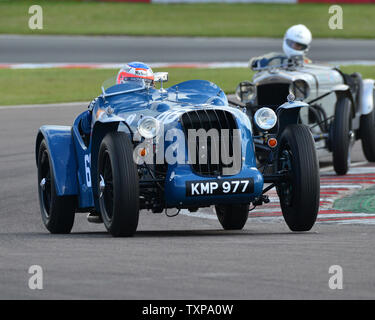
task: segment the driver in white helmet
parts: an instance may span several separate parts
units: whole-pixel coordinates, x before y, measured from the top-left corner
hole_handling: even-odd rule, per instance
[[[311,60],[306,57],[306,53],[308,52],[312,39],[312,35],[309,29],[305,25],[299,24],[290,27],[286,32],[283,39],[283,53],[277,53],[273,52],[259,57],[252,58],[249,63],[251,68],[261,67],[265,67],[271,65],[285,64],[289,65],[293,63],[292,62],[297,60],[302,61],[305,63],[311,63]]]
[[[289,28],[286,32],[284,36],[283,43],[283,50],[286,56],[290,59],[294,57],[299,56],[305,57],[305,55],[309,49],[310,44],[312,40],[312,35],[309,29],[305,25],[299,24],[300,25],[295,25]]]

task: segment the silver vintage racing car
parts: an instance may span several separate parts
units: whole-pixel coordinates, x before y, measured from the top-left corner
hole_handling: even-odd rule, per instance
[[[306,102],[310,107],[301,111],[299,121],[309,127],[316,143],[319,158],[332,154],[334,168],[337,174],[342,175],[347,173],[351,160],[350,151],[355,141],[361,139],[363,149],[366,159],[371,162],[375,162],[375,120],[374,97],[374,79],[363,79],[359,73],[345,74],[339,68],[323,65],[312,64],[303,54],[299,55],[297,50],[293,49],[293,55],[289,55],[284,47],[285,54],[273,53],[251,59],[248,65],[255,73],[251,81],[244,81],[239,84],[236,90],[236,101],[240,100],[251,117],[261,107],[277,108],[288,93],[293,93],[297,100]],[[297,48],[301,48],[301,52],[305,52],[308,46],[297,43]],[[284,41],[284,46],[293,45],[292,41],[286,37]]]

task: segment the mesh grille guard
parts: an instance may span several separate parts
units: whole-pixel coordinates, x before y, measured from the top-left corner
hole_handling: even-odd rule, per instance
[[[199,175],[206,176],[218,176],[223,175],[223,169],[232,167],[232,164],[223,163],[222,155],[222,151],[230,157],[233,157],[234,150],[233,143],[235,138],[233,133],[234,129],[238,129],[236,121],[232,113],[223,110],[207,109],[185,112],[181,117],[181,122],[185,133],[189,154],[189,161],[194,172]],[[207,148],[204,155],[205,142],[200,139],[195,135],[188,134],[190,130],[196,130],[197,133],[199,129],[204,129],[204,132],[207,133]],[[217,135],[211,135],[209,130],[216,129]],[[218,157],[212,157],[212,153],[218,155]],[[222,144],[222,139],[226,140]]]

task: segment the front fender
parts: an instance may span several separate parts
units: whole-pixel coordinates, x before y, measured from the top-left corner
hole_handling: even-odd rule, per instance
[[[342,84],[338,84],[340,85],[337,85],[332,88],[332,92],[336,93],[337,98],[341,97],[339,96],[344,96],[350,99],[351,101],[352,117],[355,117],[356,111],[356,103],[351,90],[350,89],[348,85]]]
[[[363,89],[362,93],[360,110],[362,115],[366,115],[371,113],[374,108],[374,85],[375,81],[371,79],[367,79],[363,80]]]
[[[96,120],[96,122],[99,122],[103,124],[110,123],[116,123],[125,122],[125,119],[117,115],[113,114],[107,115],[104,111]]]
[[[350,89],[348,85],[344,84],[340,84],[333,86],[331,89],[332,92],[345,92],[349,90]]]
[[[298,123],[299,111],[300,113],[301,108],[307,107],[310,105],[306,103],[301,101],[291,101],[285,103],[277,108],[276,113],[278,117],[278,132],[279,134],[289,125]]]
[[[126,123],[124,119],[116,115],[112,115],[102,114],[104,115],[97,118],[92,130],[91,156],[91,173],[92,189],[95,207],[99,212],[99,208],[98,195],[99,197],[97,178],[97,167],[98,155],[101,142],[107,133],[117,131],[120,123]]]
[[[69,126],[42,126],[39,130],[36,141],[35,155],[38,162],[39,147],[42,140],[45,140],[48,148],[55,184],[57,196],[78,195],[77,169],[77,165],[71,129]]]

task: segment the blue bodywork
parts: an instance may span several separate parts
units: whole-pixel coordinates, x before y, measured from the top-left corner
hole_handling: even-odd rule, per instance
[[[72,128],[67,126],[42,126],[39,130],[37,141],[36,158],[38,155],[39,144],[41,141],[43,136],[45,140],[50,153],[50,159],[55,178],[56,178],[56,191],[58,195],[78,195],[78,186],[76,177],[77,169],[77,164],[72,136]]]
[[[182,129],[180,118],[187,111],[203,109],[225,110],[233,114],[234,118],[241,133],[242,164],[239,173],[227,178],[252,178],[254,182],[254,188],[251,194],[236,194],[203,196],[196,198],[186,196],[185,181],[214,180],[219,177],[203,177],[195,173],[189,164],[180,164],[168,165],[164,183],[165,193],[164,205],[169,208],[174,207],[204,206],[216,204],[249,203],[262,194],[263,186],[263,177],[256,167],[256,163],[251,121],[242,110],[228,106],[228,100],[223,91],[216,85],[208,81],[196,80],[191,80],[173,86],[165,90],[132,88],[125,84],[121,84],[108,89],[104,94],[93,100],[89,107],[90,111],[85,111],[76,118],[72,127],[52,126],[44,126],[40,128],[37,139],[36,148],[36,156],[38,153],[39,145],[43,138],[46,140],[50,154],[55,182],[57,195],[61,196],[70,195],[76,195],[78,199],[78,207],[83,210],[94,207],[98,208],[97,200],[98,196],[97,180],[96,175],[97,169],[96,165],[98,152],[101,141],[108,132],[115,131],[123,131],[131,134],[137,130],[138,121],[145,116],[152,116],[163,123],[165,130],[176,128]],[[89,140],[85,142],[85,133]],[[123,90],[128,92],[118,94]]]

